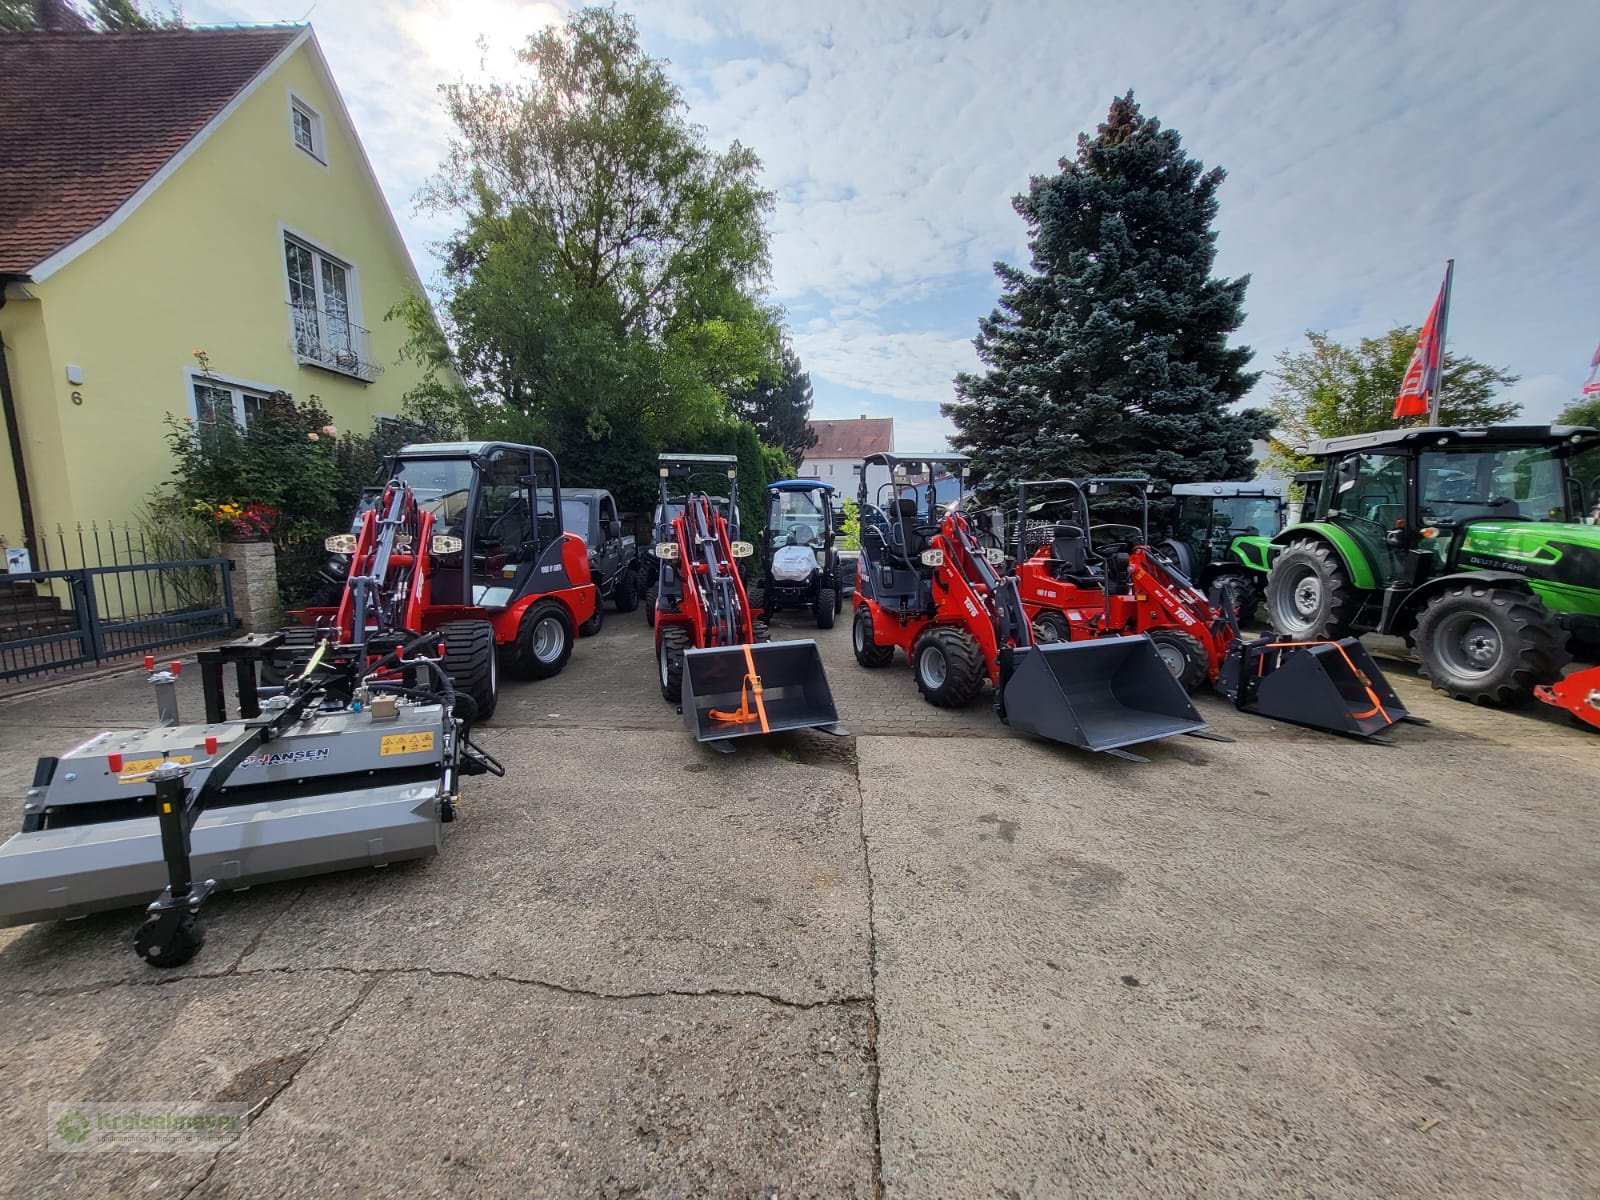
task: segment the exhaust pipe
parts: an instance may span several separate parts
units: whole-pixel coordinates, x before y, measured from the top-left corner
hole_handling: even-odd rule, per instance
[[[1102,753],[1171,736],[1200,732],[1207,728],[1185,691],[1160,658],[1150,637],[1142,634],[1012,649],[1008,677],[1003,669],[999,706],[1002,718],[1009,726],[1039,737]]]
[[[719,743],[742,737],[807,729],[843,734],[816,642],[806,639],[684,651],[682,706],[685,723],[698,742]]]

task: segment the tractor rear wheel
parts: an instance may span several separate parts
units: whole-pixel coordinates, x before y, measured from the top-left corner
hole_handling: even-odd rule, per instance
[[[1267,603],[1270,620],[1277,632],[1293,640],[1332,640],[1348,636],[1361,600],[1360,591],[1351,583],[1344,564],[1334,549],[1326,543],[1315,539],[1300,539],[1291,543],[1273,564],[1267,588]]]
[[[659,681],[663,698],[674,704],[681,702],[684,653],[691,643],[688,630],[680,624],[668,624],[660,627],[657,632],[656,645]]]
[[[1147,631],[1163,664],[1188,693],[1193,693],[1206,682],[1209,674],[1209,660],[1203,644],[1194,636],[1176,628],[1164,628]]]
[[[934,627],[923,633],[913,645],[912,660],[918,688],[929,703],[943,708],[960,708],[969,705],[981,689],[986,673],[981,652],[974,638],[964,630],[945,627]]]
[[[488,621],[459,621],[445,623],[438,628],[437,633],[443,645],[443,669],[451,678],[455,691],[470,702],[472,712],[458,711],[456,715],[484,721],[494,714],[498,697],[498,665],[493,626]]]
[[[574,625],[570,615],[563,605],[552,599],[532,604],[523,615],[515,640],[511,647],[508,664],[513,674],[524,679],[540,679],[554,676],[562,670],[570,657],[575,639]]]
[[[824,630],[833,628],[839,608],[838,592],[833,587],[824,587],[819,590],[814,610],[817,627]]]
[[[618,580],[612,599],[617,612],[622,613],[633,612],[640,604],[640,579],[636,569],[627,568]]]
[[[589,637],[598,634],[603,627],[604,617],[605,601],[600,595],[597,588],[595,609],[591,617],[583,622],[578,627],[578,636],[583,637]]]
[[[1436,688],[1459,700],[1485,705],[1508,706],[1526,702],[1535,686],[1557,681],[1570,657],[1559,621],[1531,594],[1512,588],[1496,588],[1480,583],[1460,583],[1431,600],[1420,615],[1414,633],[1422,670]]]
[[[1238,571],[1229,571],[1215,578],[1212,585],[1213,589],[1220,588],[1223,598],[1233,607],[1239,624],[1246,624],[1253,621],[1263,598],[1263,591],[1259,584],[1250,576]]]
[[[854,652],[859,665],[874,669],[889,666],[894,659],[894,646],[879,646],[875,641],[870,608],[865,604],[858,604],[854,612],[852,635]]]

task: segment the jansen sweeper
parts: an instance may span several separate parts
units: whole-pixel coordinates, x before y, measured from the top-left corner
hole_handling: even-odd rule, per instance
[[[60,756],[40,759],[25,801],[22,830],[0,847],[0,926],[69,918],[153,899],[134,946],[152,966],[177,966],[191,959],[204,941],[197,914],[211,891],[364,866],[377,866],[437,854],[458,801],[460,775],[503,773],[500,765],[470,742],[467,726],[475,714],[493,705],[495,640],[490,622],[463,620],[428,628],[421,608],[433,559],[462,553],[461,538],[433,532],[433,513],[420,507],[407,481],[397,474],[362,516],[336,621],[317,628],[318,640],[279,687],[258,687],[258,666],[285,659],[285,635],[249,636],[199,654],[206,721],[184,724],[176,701],[177,667],[152,674],[160,718],[154,730],[104,730]],[[227,719],[223,674],[229,664],[236,669],[238,716]],[[477,696],[459,685],[470,679]]]
[[[736,457],[715,455],[664,454],[659,457],[660,493],[654,557],[659,561],[655,622],[655,646],[659,681],[664,699],[678,704],[694,737],[722,753],[732,752],[732,738],[805,729],[844,735],[815,642],[808,639],[769,643],[767,625],[751,603],[738,563],[754,554],[754,545],[740,540]],[[725,481],[728,495],[726,518],[711,496],[692,487],[696,476]]]

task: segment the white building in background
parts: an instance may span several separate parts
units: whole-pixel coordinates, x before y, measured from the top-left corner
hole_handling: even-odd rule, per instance
[[[800,467],[800,476],[830,483],[846,498],[855,498],[862,459],[869,454],[892,452],[894,445],[893,418],[869,418],[863,415],[852,420],[814,421],[809,423],[817,438]]]

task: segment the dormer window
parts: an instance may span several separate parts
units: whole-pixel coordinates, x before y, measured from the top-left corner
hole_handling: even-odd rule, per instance
[[[316,110],[297,97],[291,96],[291,130],[294,144],[319,162],[326,163],[322,118]]]

